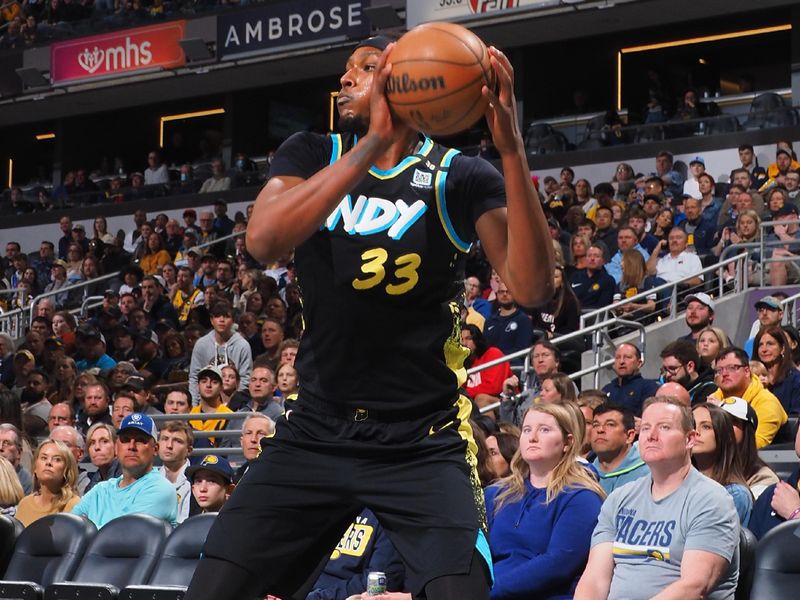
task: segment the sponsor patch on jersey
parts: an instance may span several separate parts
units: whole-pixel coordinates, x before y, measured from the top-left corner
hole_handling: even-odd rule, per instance
[[[414,187],[421,187],[428,188],[432,187],[433,174],[429,172],[422,171],[416,168],[413,174],[411,186]]]

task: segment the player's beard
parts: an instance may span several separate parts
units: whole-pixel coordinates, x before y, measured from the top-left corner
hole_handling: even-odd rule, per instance
[[[369,123],[368,118],[360,115],[339,116],[339,128],[341,132],[352,133],[360,137],[366,136],[369,128]]]

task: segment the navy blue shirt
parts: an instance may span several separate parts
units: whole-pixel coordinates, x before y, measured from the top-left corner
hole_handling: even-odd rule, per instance
[[[611,304],[617,287],[615,280],[603,268],[598,271],[591,273],[587,270],[576,271],[572,276],[570,280],[571,286],[583,309],[596,309],[605,307]]]
[[[796,415],[800,414],[800,373],[796,368],[791,368],[782,382],[775,385],[770,386],[770,390],[779,400],[787,413],[791,415]]]
[[[491,346],[496,346],[506,355],[528,348],[532,345],[533,337],[533,329],[531,319],[518,308],[512,315],[502,316],[497,312],[493,314],[484,322],[484,336]],[[524,356],[520,359],[524,362]]]
[[[775,513],[771,507],[771,503],[776,485],[774,484],[766,488],[760,495],[753,507],[748,527],[755,536],[760,539],[771,529],[784,522],[784,519]],[[800,471],[795,470],[791,477],[786,482],[796,488],[798,480],[800,476]]]
[[[637,416],[641,416],[642,408],[645,399],[654,396],[659,386],[658,381],[643,378],[639,373],[622,378],[617,377],[601,389],[608,395],[610,403],[621,405],[628,408]]]

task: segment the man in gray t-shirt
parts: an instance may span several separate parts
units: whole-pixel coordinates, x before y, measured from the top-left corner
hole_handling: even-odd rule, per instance
[[[733,599],[738,577],[739,520],[731,498],[722,486],[701,474],[690,465],[690,454],[696,435],[689,409],[668,398],[658,397],[645,402],[640,431],[640,454],[651,470],[651,474],[615,490],[604,503],[592,539],[592,548],[587,566],[576,590],[575,599],[645,600],[665,592],[665,597]]]

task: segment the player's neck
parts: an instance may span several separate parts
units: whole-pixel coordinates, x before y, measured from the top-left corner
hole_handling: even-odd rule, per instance
[[[386,151],[374,161],[374,166],[382,170],[388,170],[400,163],[403,158],[415,153],[417,147],[419,142],[419,135],[416,131],[409,129],[403,129],[398,132],[399,134]]]

